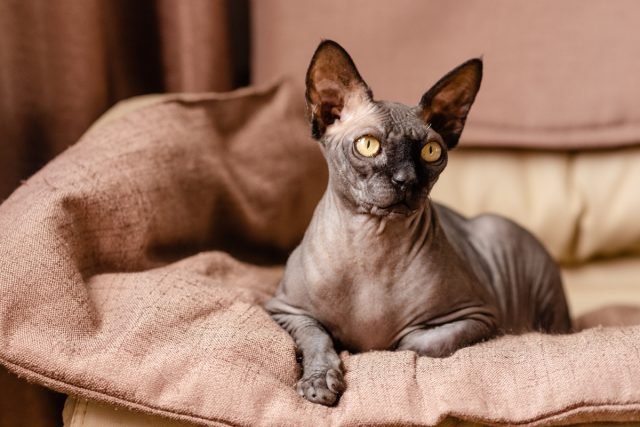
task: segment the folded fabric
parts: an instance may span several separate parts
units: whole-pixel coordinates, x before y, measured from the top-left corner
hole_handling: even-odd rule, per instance
[[[348,388],[337,407],[329,408],[303,401],[293,389],[299,373],[293,341],[260,306],[276,288],[287,254],[301,237],[326,180],[325,164],[316,146],[309,139],[299,96],[288,83],[277,87],[247,90],[228,95],[176,95],[95,127],[76,144],[26,182],[0,208],[0,362],[19,375],[66,393],[181,420],[211,425],[343,425],[434,424],[450,416],[468,420],[504,424],[630,420],[640,418],[640,357],[637,351],[640,327],[594,328],[564,337],[534,334],[504,337],[461,350],[447,359],[418,358],[413,352],[373,352],[355,355],[343,354]]]

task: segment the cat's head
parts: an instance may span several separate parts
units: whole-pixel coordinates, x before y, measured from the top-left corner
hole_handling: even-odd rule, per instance
[[[430,190],[447,163],[447,152],[457,144],[470,108],[479,89],[482,76],[482,60],[470,59],[447,74],[422,96],[417,106],[374,100],[371,90],[360,75],[348,53],[336,42],[326,40],[321,43],[314,54],[306,75],[306,97],[313,137],[320,141],[328,163],[331,189],[360,212],[377,215],[410,214],[424,204]]]

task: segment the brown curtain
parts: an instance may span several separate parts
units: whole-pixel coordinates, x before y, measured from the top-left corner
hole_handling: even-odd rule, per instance
[[[6,198],[19,183],[76,140],[99,115],[120,99],[140,94],[179,91],[224,91],[248,83],[248,22],[247,1],[221,0],[58,0],[3,0],[0,4],[0,172],[0,200]]]
[[[222,91],[248,84],[248,61],[248,1],[226,0],[2,0],[0,6],[0,201],[6,198],[19,184],[57,154],[76,141],[97,117],[119,100],[139,94],[180,91]],[[62,425],[61,410],[62,397],[37,386],[27,384],[0,367],[0,425],[49,426]]]

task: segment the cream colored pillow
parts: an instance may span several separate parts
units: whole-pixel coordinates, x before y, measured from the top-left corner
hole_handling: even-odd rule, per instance
[[[538,151],[483,149],[458,149],[451,152],[448,165],[442,174],[432,193],[432,198],[471,216],[486,212],[498,213],[513,219],[530,230],[541,239],[556,259],[567,265],[585,262],[592,259],[640,253],[640,192],[637,185],[640,181],[640,148],[632,148],[589,152],[558,152],[554,153]]]

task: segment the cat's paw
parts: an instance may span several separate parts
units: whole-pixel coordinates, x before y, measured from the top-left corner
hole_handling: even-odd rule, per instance
[[[338,399],[339,395],[345,390],[345,385],[343,375],[341,371],[337,369],[328,369],[318,372],[314,372],[308,375],[304,375],[298,382],[296,386],[296,390],[301,396],[314,403],[323,404],[329,406],[333,405]]]

